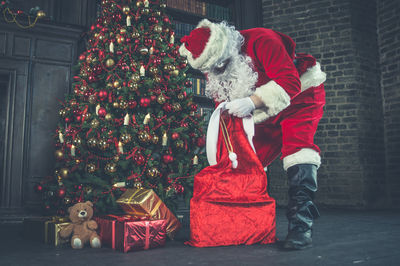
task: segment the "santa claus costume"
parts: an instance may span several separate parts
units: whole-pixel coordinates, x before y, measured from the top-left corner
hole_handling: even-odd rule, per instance
[[[290,37],[270,29],[258,28],[238,31],[224,22],[217,24],[204,19],[190,35],[182,38],[181,55],[187,57],[189,63],[193,68],[201,70],[207,77],[206,95],[218,103],[225,102],[224,107],[231,116],[225,115],[228,125],[240,130],[229,130],[231,140],[242,139],[238,144],[254,148],[256,157],[250,156],[252,150],[244,149],[244,154],[236,154],[239,168],[243,159],[247,169],[260,167],[247,165],[250,158],[266,168],[280,153],[284,168],[288,175],[289,191],[289,201],[287,215],[289,222],[288,234],[283,247],[290,249],[299,249],[311,247],[312,221],[320,215],[313,201],[317,186],[317,170],[321,163],[320,152],[313,139],[319,122],[323,114],[323,107],[325,103],[325,94],[323,84],[327,76],[321,71],[320,66],[311,55],[295,53],[295,43]],[[211,212],[212,206],[197,208],[199,202],[209,202],[203,191],[215,189],[210,184],[219,180],[211,174],[195,178],[194,196],[191,204],[191,218],[192,244],[201,243],[209,233],[203,232],[207,227],[197,225],[203,221],[199,217],[206,219],[203,214]],[[208,132],[207,150],[209,161],[212,166],[219,165],[224,158],[223,137],[219,134],[217,140],[210,140]],[[244,183],[251,183],[251,177],[242,181],[241,186],[231,185],[225,180],[225,190],[236,190],[245,189]],[[252,123],[236,122],[240,118],[252,116],[255,126],[251,130]],[[245,219],[236,220],[232,218],[232,223],[246,223]],[[214,212],[211,218],[218,220],[218,213]],[[272,242],[272,237],[267,241],[265,237],[259,242]],[[268,212],[256,214],[267,216],[272,214]],[[209,179],[206,183],[195,179]],[[262,198],[265,194],[259,192],[258,196]],[[223,230],[224,226],[220,223],[218,228]],[[242,140],[247,135],[247,144]],[[248,133],[254,131],[254,137]],[[231,234],[228,230],[224,234]],[[217,226],[218,221],[212,224]],[[203,187],[207,183],[207,188]]]

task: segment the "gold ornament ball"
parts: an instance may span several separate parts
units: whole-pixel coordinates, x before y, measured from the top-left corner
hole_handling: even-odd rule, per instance
[[[116,156],[113,157],[113,160],[116,162],[118,162],[120,158],[117,154]]]
[[[91,113],[86,113],[87,114],[83,114],[82,118],[83,116],[84,119],[85,120],[89,119],[91,117]]]
[[[62,178],[66,179],[68,177],[69,171],[67,168],[64,168],[60,169],[60,174]]]
[[[81,160],[77,159],[75,160],[75,164],[77,164],[77,165],[81,163]]]
[[[142,14],[147,15],[150,13],[150,9],[149,8],[145,8],[142,10]]]
[[[162,80],[160,76],[155,76],[153,79],[155,83],[161,83]]]
[[[164,104],[166,101],[166,99],[164,95],[162,94],[160,94],[157,98],[157,102],[160,104]]]
[[[98,39],[99,37],[99,40],[104,40],[105,36],[104,38],[104,35],[99,35]]]
[[[93,138],[90,138],[87,142],[88,146],[91,148],[95,148],[97,145],[97,139]]]
[[[180,111],[182,108],[180,104],[181,103],[174,103],[173,106],[172,105],[174,111]]]
[[[89,103],[94,104],[96,103],[96,96],[95,95],[91,95],[88,97]]]
[[[74,145],[79,146],[82,144],[82,141],[80,137],[76,137],[73,141]]]
[[[113,108],[119,108],[119,103],[117,102],[113,102]]]
[[[157,144],[159,141],[159,137],[156,135],[155,134],[152,138],[152,142],[153,144]]]
[[[115,173],[117,171],[117,167],[115,163],[113,162],[108,163],[105,167],[105,171],[108,173]]]
[[[139,7],[143,6],[144,3],[141,1],[137,1],[136,4],[137,7]]]
[[[183,140],[179,140],[175,142],[175,147],[180,149],[184,147],[184,141]]]
[[[86,171],[89,173],[94,173],[96,171],[96,167],[95,164],[91,163],[90,163],[86,165]]]
[[[172,71],[171,70],[170,75],[171,75],[175,77],[177,77],[179,75],[179,71],[180,70],[176,69]]]
[[[61,109],[59,112],[59,114],[61,117],[65,117],[66,115],[66,110],[65,109]]]
[[[127,109],[128,108],[128,104],[125,100],[121,100],[119,103],[119,107],[122,109]]]
[[[121,135],[121,142],[125,144],[129,143],[132,139],[132,136],[130,134],[126,133],[125,133]]]
[[[99,125],[100,124],[98,120],[97,119],[93,119],[91,122],[91,127],[93,128],[97,128]]]
[[[136,91],[138,88],[138,83],[134,82],[130,82],[128,85],[128,86],[131,92],[132,91]]]
[[[113,59],[110,58],[106,60],[106,66],[108,67],[112,67],[115,63]]]
[[[120,85],[119,81],[114,81],[113,86],[114,88],[118,88]]]
[[[179,100],[183,100],[185,97],[183,93],[179,93],[181,94],[178,94],[178,98]]]
[[[152,167],[148,169],[147,172],[147,176],[151,178],[155,178],[159,176],[160,174],[160,170],[159,172],[158,168],[154,167]]]
[[[45,12],[43,10],[39,10],[37,13],[37,17],[40,18],[42,18],[46,16]]]
[[[63,151],[61,150],[56,150],[55,153],[55,157],[58,159],[62,159],[64,155]]]
[[[154,31],[158,33],[161,33],[162,31],[162,26],[158,25],[157,24],[154,28]]]
[[[109,147],[109,142],[108,144],[107,140],[103,139],[99,141],[98,144],[99,148],[104,151],[108,149]]]
[[[140,75],[136,73],[132,75],[131,78],[132,81],[136,82],[140,81]]]
[[[106,120],[108,121],[112,120],[112,115],[108,113],[107,113],[105,117]]]
[[[165,70],[163,71],[167,71],[165,72],[170,71],[170,66],[168,63],[167,65],[164,65],[163,69]]]
[[[166,8],[168,6],[164,3],[163,3],[161,4],[160,5],[161,8]]]
[[[139,133],[138,137],[140,141],[145,143],[149,141],[151,137],[150,136],[148,133],[149,132],[144,131],[143,131],[139,132]]]
[[[134,31],[136,32],[133,32],[131,36],[133,37],[131,38],[138,39],[140,37],[140,33],[138,31]]]
[[[125,34],[126,33],[126,29],[125,28],[121,28],[120,31],[121,34]]]
[[[154,75],[158,74],[158,68],[153,66],[154,67],[150,67],[149,72],[153,75]]]
[[[123,13],[127,14],[131,11],[130,10],[129,6],[124,6],[122,9]]]
[[[156,11],[155,14],[157,16],[161,16],[161,12],[160,11]]]
[[[106,87],[107,85],[107,89],[108,88],[112,89],[113,87],[113,83],[107,83]]]

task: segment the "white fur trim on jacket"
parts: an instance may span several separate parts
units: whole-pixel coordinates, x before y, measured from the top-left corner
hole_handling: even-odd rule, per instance
[[[315,87],[321,85],[326,79],[326,73],[324,73],[321,69],[320,65],[317,61],[316,65],[313,66],[307,69],[307,71],[301,75],[300,79],[301,85],[301,92],[302,92],[312,87]],[[257,109],[253,112],[254,114],[254,121],[256,124],[262,122],[266,120],[272,116],[265,108],[259,108],[261,109]],[[266,84],[257,88],[256,93],[259,89],[261,90],[264,86],[268,85],[271,81]],[[278,112],[273,115],[277,115],[280,111],[278,111]],[[281,104],[277,103],[278,107]],[[262,101],[268,106],[264,101],[265,100]],[[256,95],[260,97],[257,93]],[[280,87],[280,86],[276,84],[276,85]],[[261,92],[258,94],[262,94]]]
[[[223,102],[216,108],[210,118],[207,131],[206,142],[206,151],[207,159],[210,165],[215,165],[218,163],[216,159],[217,147],[218,141],[219,127],[220,115],[223,110],[225,110],[225,106],[228,102]],[[254,152],[256,152],[254,145],[252,140],[255,132],[254,128],[254,124],[253,120],[251,116],[246,116],[248,117],[242,118],[243,127],[247,136],[248,141]],[[240,162],[240,153],[237,151],[233,151],[237,154],[239,164]]]
[[[317,61],[316,65],[313,66],[307,69],[307,71],[301,75],[300,79],[301,85],[301,91],[304,91],[309,88],[318,86],[324,82],[325,82],[326,78],[326,73],[322,72],[321,68],[319,63]]]
[[[257,88],[256,89],[254,94],[258,96],[264,104],[265,104],[266,108],[262,108],[255,112],[255,117],[257,113],[257,115],[254,119],[258,121],[261,120],[265,120],[271,117],[276,115],[290,105],[290,97],[282,87],[272,80]]]
[[[196,69],[203,70],[210,69],[223,55],[228,42],[228,37],[224,27],[222,27],[217,24],[213,23],[206,19],[202,19],[196,28],[202,28],[202,27],[210,29],[210,36],[208,41],[205,46],[204,50],[198,58],[193,58],[192,54],[185,46],[185,44],[182,44],[179,49],[180,55],[187,57],[189,63],[192,67]]]
[[[296,165],[297,164],[313,164],[317,166],[318,169],[321,163],[321,159],[320,156],[318,152],[312,149],[308,148],[304,148],[299,151],[293,154],[287,156],[283,158],[283,167],[285,171],[292,166]]]

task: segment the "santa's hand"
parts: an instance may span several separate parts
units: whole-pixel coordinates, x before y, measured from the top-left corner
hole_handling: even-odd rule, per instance
[[[225,106],[229,113],[235,116],[240,117],[245,117],[249,115],[255,108],[255,106],[253,102],[250,98],[251,97],[247,97],[245,98],[237,99],[227,103],[226,106]]]

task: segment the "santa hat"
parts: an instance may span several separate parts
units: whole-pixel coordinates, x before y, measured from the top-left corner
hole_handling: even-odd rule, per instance
[[[228,43],[228,35],[225,28],[221,25],[213,23],[206,19],[203,19],[191,33],[181,39],[182,44],[179,51],[182,56],[186,57],[189,63],[193,68],[201,70],[208,70],[218,62],[222,58]]]

